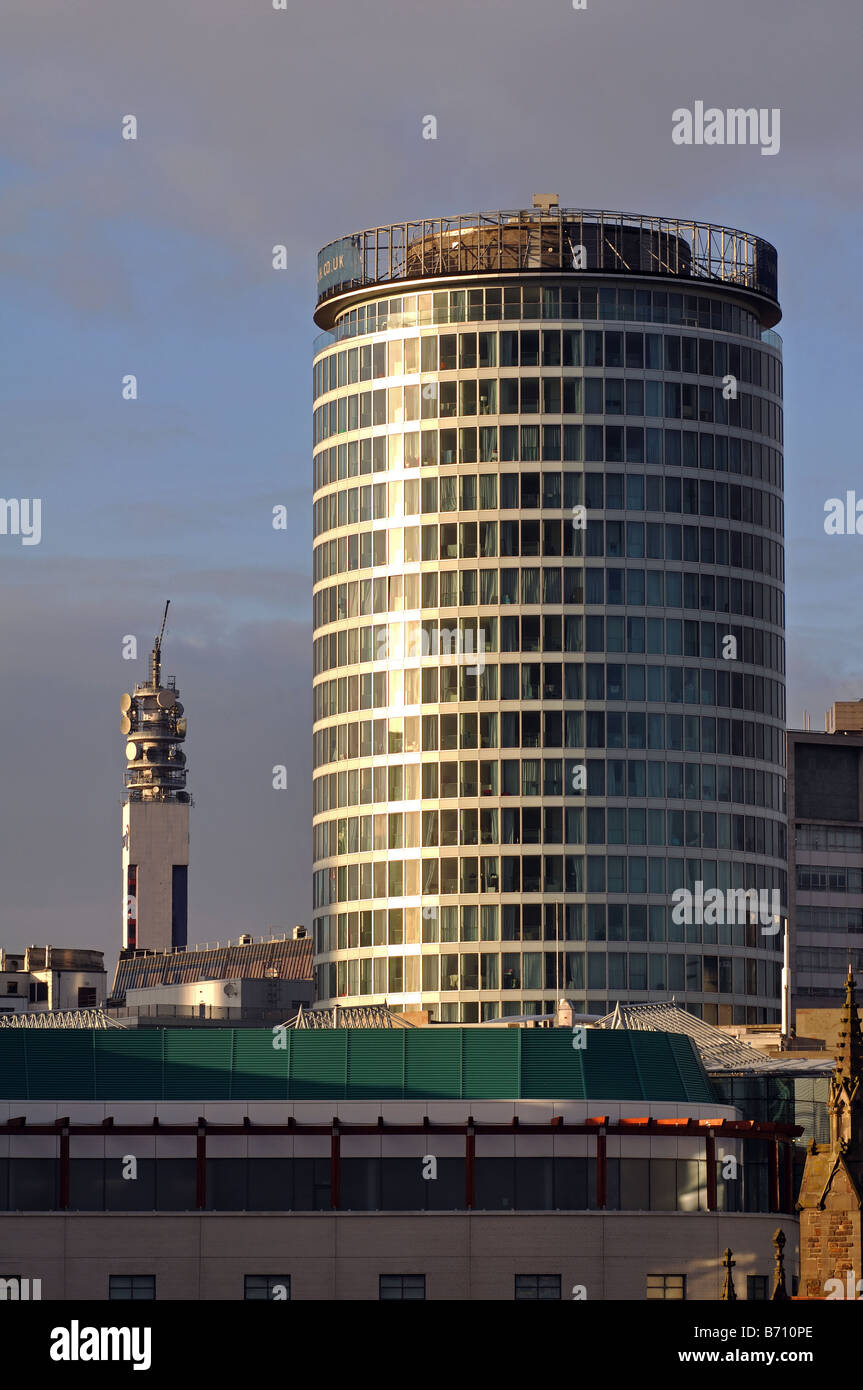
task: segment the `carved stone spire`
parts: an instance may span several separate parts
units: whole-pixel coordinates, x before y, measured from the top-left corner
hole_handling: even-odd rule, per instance
[[[809,1145],[797,1205],[800,1212],[800,1288],[805,1297],[825,1298],[828,1280],[838,1279],[844,1287],[848,1271],[863,1269],[863,1072],[863,1037],[858,1017],[854,976],[849,966],[844,1007],[840,1013],[838,1053],[830,1082],[828,1105],[830,1144]]]
[[[776,1250],[774,1280],[774,1285],[771,1300],[788,1300],[789,1296],[786,1286],[784,1266],[784,1247],[786,1243],[786,1237],[782,1229],[778,1228],[773,1237],[773,1243]]]
[[[830,1123],[831,1149],[845,1153],[851,1158],[863,1158],[863,1092],[860,1084],[863,1079],[863,1036],[857,1011],[856,986],[852,970],[849,964],[844,1006],[840,1018],[839,1045],[834,1072],[831,1078],[828,1108]]]
[[[732,1250],[727,1246],[723,1255],[723,1266],[726,1272],[725,1274],[721,1296],[721,1301],[737,1301],[737,1296],[734,1285],[732,1270],[735,1266],[736,1262],[732,1259]]]

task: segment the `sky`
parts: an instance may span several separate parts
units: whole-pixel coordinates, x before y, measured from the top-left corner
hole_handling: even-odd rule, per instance
[[[433,5],[331,0],[325,5],[274,0],[4,0],[0,31],[0,497],[42,499],[41,543],[0,534],[0,945],[51,943],[103,949],[110,972],[122,939],[120,695],[142,678],[166,598],[172,599],[162,670],[175,675],[190,726],[186,747],[192,795],[189,942],[233,939],[311,921],[311,370],[317,249],[336,238],[378,223],[531,205],[533,193],[557,193],[562,205],[712,221],[763,236],[777,247],[784,347],[789,724],[819,728],[833,699],[863,698],[863,660],[856,600],[863,572],[863,536],[824,534],[825,502],[862,487],[858,438],[863,364],[858,236],[863,188],[859,0],[589,1],[577,11],[570,0],[439,0]],[[779,109],[781,147],[675,145],[672,112],[695,105]],[[272,529],[272,508],[287,506],[288,530]],[[139,662],[123,660],[124,638],[137,636]],[[273,766],[287,766],[288,790],[273,789]],[[287,246],[287,269],[272,269],[273,246]],[[137,377],[137,400],[123,400],[123,377]],[[137,139],[121,138],[126,115],[137,119]],[[436,116],[437,139],[422,138],[426,116]]]

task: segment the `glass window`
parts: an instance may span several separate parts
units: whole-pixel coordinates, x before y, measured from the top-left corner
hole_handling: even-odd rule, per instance
[[[414,1274],[408,1275],[394,1275],[390,1274],[379,1276],[379,1300],[384,1301],[423,1301],[426,1297],[426,1286],[425,1275]]]
[[[248,1301],[274,1300],[278,1301],[291,1300],[291,1275],[245,1275],[244,1280],[244,1299]]]
[[[681,1274],[647,1274],[647,1280],[646,1299],[672,1300],[676,1301],[685,1300],[685,1276]]]
[[[156,1277],[152,1275],[110,1275],[109,1280],[109,1300],[156,1300]]]
[[[514,1296],[516,1301],[561,1301],[561,1275],[523,1275],[515,1274],[515,1292]]]

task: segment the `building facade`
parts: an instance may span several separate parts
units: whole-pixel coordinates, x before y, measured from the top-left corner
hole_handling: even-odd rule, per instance
[[[860,730],[860,705],[834,704],[827,718],[830,733],[790,730],[787,735],[789,854],[789,919],[792,948],[792,1000],[797,1009],[838,1008],[843,1002],[842,978],[850,963],[856,971],[863,970],[863,734]],[[798,1032],[805,1032],[807,1026],[798,1026]]]
[[[110,999],[111,1014],[126,1027],[165,1027],[173,1025],[241,1023],[246,1026],[278,1025],[314,1001],[312,941],[302,925],[287,932],[255,940],[248,934],[239,935],[235,944],[181,948],[170,951],[137,950],[120,952]]]
[[[689,1037],[589,1030],[585,1049],[573,1049],[570,1029],[438,1028],[289,1030],[278,1047],[271,1030],[58,1031],[41,1035],[0,1031],[0,1279],[41,1280],[42,1299],[441,1299],[716,1300],[723,1284],[722,1250],[731,1245],[750,1298],[766,1296],[772,1232],[780,1224],[790,1240],[789,1263],[796,1269],[796,1225],[791,1152],[798,1125],[742,1119],[739,1110],[718,1100]]]
[[[107,978],[102,951],[54,946],[28,946],[23,952],[0,947],[0,1014],[18,1014],[103,1008],[106,1002]]]
[[[775,251],[766,242],[729,229],[620,214],[570,212],[543,198],[534,209],[379,227],[330,245],[319,255],[314,380],[314,933],[318,999],[428,1009],[440,1020],[468,1022],[549,1011],[562,993],[587,1012],[604,1013],[618,1001],[673,997],[711,1023],[765,1023],[779,1018],[781,936],[771,919],[674,913],[674,892],[756,890],[785,903],[782,379]]]

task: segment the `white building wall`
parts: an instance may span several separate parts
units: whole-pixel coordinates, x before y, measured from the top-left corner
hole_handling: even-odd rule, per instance
[[[169,802],[131,802],[123,805],[123,894],[124,946],[128,945],[127,890],[129,864],[137,866],[136,914],[137,918],[136,946],[151,949],[170,949],[172,945],[172,871],[173,865],[189,865],[189,804]]]

